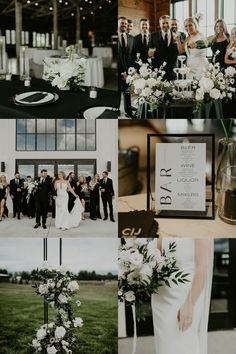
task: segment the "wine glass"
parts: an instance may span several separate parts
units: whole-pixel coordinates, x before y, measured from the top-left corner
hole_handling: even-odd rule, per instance
[[[176,58],[181,62],[181,67],[183,67],[183,64],[186,59],[186,56],[182,55],[180,55]]]
[[[177,79],[178,82],[179,78],[179,68],[174,68],[173,70],[176,75]]]

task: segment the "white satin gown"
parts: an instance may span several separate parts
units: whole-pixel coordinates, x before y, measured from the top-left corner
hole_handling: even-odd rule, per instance
[[[67,183],[57,183],[56,186],[56,192],[57,194],[55,202],[56,208],[55,223],[55,227],[59,229],[68,229],[78,227],[80,222],[82,218],[82,213],[84,209],[79,198],[76,199],[73,208],[69,214],[68,207],[68,198],[69,198],[67,190],[68,186],[67,187]]]
[[[208,319],[210,294],[203,291],[194,306],[193,321],[191,326],[185,331],[180,331],[177,316],[179,310],[184,303],[191,288],[193,278],[195,270],[195,248],[194,239],[190,238],[162,238],[162,249],[168,250],[169,241],[176,242],[177,246],[176,251],[174,254],[177,261],[177,265],[180,269],[189,274],[189,282],[182,284],[176,285],[172,283],[170,288],[165,285],[160,287],[157,294],[153,294],[151,299],[153,318],[155,341],[155,354],[207,354],[207,325]]]
[[[206,49],[188,48],[187,49],[187,45],[186,44],[185,51],[186,49],[187,59],[187,65],[190,69],[190,73],[189,74],[190,78],[195,78],[198,80],[200,79],[204,71],[208,67],[209,63],[207,57],[207,53]],[[191,40],[195,42],[195,41],[200,40],[205,40],[206,38],[200,33],[196,34],[198,35],[192,36],[191,35]]]

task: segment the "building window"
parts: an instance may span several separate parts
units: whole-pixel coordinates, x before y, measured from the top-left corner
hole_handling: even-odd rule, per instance
[[[236,22],[236,5],[235,0],[222,0],[221,13],[221,17],[224,18],[225,22],[226,22],[228,31],[231,32],[232,28],[235,26]]]
[[[96,151],[96,121],[92,120],[88,121],[84,120],[68,119],[24,119],[16,119],[16,150],[19,151]]]
[[[184,1],[173,2],[171,10],[171,17],[177,19],[179,24],[179,29],[180,31],[184,31],[184,21],[188,16],[189,18],[189,1],[187,0],[182,0]]]

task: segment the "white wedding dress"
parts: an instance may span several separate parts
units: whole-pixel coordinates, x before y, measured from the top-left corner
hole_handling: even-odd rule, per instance
[[[155,354],[207,354],[207,330],[210,301],[211,284],[213,264],[212,263],[213,245],[211,240],[206,241],[206,246],[202,252],[205,259],[202,264],[205,267],[206,277],[198,298],[194,306],[193,320],[191,326],[186,330],[182,332],[179,328],[179,324],[177,316],[179,310],[184,303],[188,296],[192,286],[192,281],[195,276],[195,286],[198,281],[200,287],[202,283],[201,279],[196,279],[195,268],[196,261],[195,256],[195,248],[196,244],[194,239],[190,238],[162,238],[162,249],[168,250],[169,241],[176,242],[177,246],[176,251],[174,255],[177,261],[177,265],[180,269],[189,274],[189,282],[182,284],[176,285],[172,283],[170,288],[165,285],[160,287],[157,294],[153,294],[151,300],[152,306],[155,341]]]
[[[84,209],[79,198],[76,199],[73,208],[69,214],[68,207],[68,198],[69,198],[67,190],[68,186],[66,182],[59,183],[59,181],[56,185],[56,192],[57,194],[55,202],[56,208],[55,222],[55,226],[56,228],[67,229],[78,227],[82,217],[82,213]]]
[[[207,57],[207,53],[206,49],[188,48],[186,43],[185,49],[187,56],[187,65],[190,69],[190,75],[189,73],[190,78],[195,78],[198,80],[200,79],[205,69],[208,67],[209,63]],[[200,33],[196,34],[198,35],[192,36],[190,38],[191,40],[195,42],[195,41],[200,40],[205,40],[206,38]]]

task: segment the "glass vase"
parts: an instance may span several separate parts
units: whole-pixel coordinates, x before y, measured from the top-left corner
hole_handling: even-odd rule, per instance
[[[230,166],[223,168],[221,172],[222,176],[221,186],[220,193],[219,206],[218,210],[219,216],[223,221],[227,223],[236,225],[236,165],[232,166]]]
[[[229,166],[236,165],[236,143],[233,139],[227,138],[223,138],[218,141],[218,152],[217,159],[216,180],[216,188],[217,192],[219,192],[221,187],[222,176],[221,172],[223,168]]]

